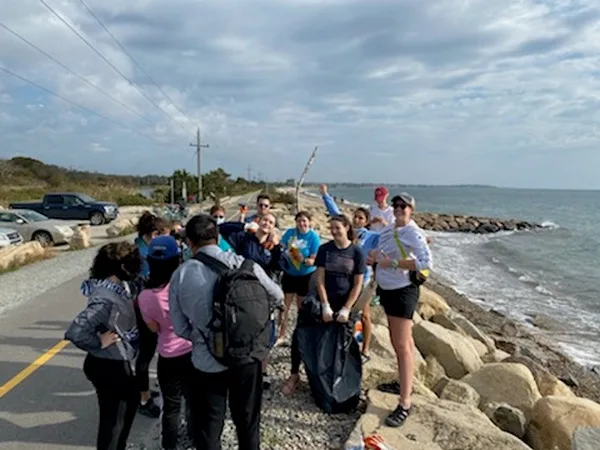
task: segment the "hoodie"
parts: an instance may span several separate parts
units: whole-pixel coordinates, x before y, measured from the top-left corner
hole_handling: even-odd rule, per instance
[[[109,280],[100,280],[90,279],[82,282],[81,291],[88,300],[87,306],[72,322],[65,334],[65,339],[70,341],[79,348],[99,358],[115,360],[133,361],[137,354],[139,343],[139,335],[132,297],[128,286],[116,283]],[[121,339],[107,348],[102,349],[100,335],[107,331],[114,331]]]
[[[253,261],[261,266],[266,272],[271,273],[280,269],[279,264],[281,253],[281,245],[274,246],[271,250],[266,249],[259,241],[255,234],[250,232],[244,231],[244,224],[239,222],[227,222],[218,226],[222,239],[224,239],[229,243],[236,254]]]
[[[394,232],[397,231],[398,237],[409,257],[414,259],[417,271],[425,269],[432,269],[433,264],[432,255],[423,232],[412,219],[408,224],[402,227],[396,227],[395,224],[389,225],[382,230],[377,248],[378,252],[383,252],[391,258],[398,261],[403,259],[394,237]],[[405,270],[390,268],[383,268],[378,266],[376,272],[376,280],[381,288],[385,290],[393,290],[402,288],[411,285],[409,275],[409,271]]]

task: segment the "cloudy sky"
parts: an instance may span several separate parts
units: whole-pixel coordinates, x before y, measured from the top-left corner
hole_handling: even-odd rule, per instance
[[[600,2],[591,0],[84,0],[3,0],[0,21],[0,66],[87,108],[78,108],[0,70],[0,159],[22,154],[60,165],[115,173],[168,173],[177,168],[195,169],[194,151],[189,146],[198,123],[209,146],[202,159],[206,170],[221,166],[237,175],[244,175],[248,165],[270,179],[297,177],[315,144],[321,149],[309,176],[312,180],[434,184],[478,183],[520,187],[600,188],[600,38]],[[14,36],[5,27],[24,37],[89,81],[88,85]],[[120,75],[42,4],[50,6],[116,67]],[[142,68],[136,66],[85,8],[86,3]],[[143,73],[150,75],[160,89]]]

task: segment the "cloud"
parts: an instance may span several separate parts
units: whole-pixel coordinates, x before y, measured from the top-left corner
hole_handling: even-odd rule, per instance
[[[204,0],[130,0],[126,2],[85,0],[140,65],[133,63],[78,1],[45,0],[106,57],[127,79],[116,72],[38,1],[30,0],[5,5],[1,21],[110,95],[113,99],[77,78],[0,28],[0,65],[85,107],[85,111],[0,72],[0,131],[3,137],[0,158],[25,153],[53,163],[119,173],[167,173],[177,168],[195,169],[193,142],[196,125],[201,127],[203,141],[211,145],[202,153],[205,170],[220,166],[237,175],[244,175],[249,164],[272,180],[298,176],[314,145],[321,147],[309,176],[312,180],[394,182],[426,184],[479,183],[528,187],[600,188],[596,167],[600,167],[598,112],[600,100],[598,29],[600,6],[591,0],[469,0],[381,0],[370,2],[355,0],[257,0],[252,2]]]

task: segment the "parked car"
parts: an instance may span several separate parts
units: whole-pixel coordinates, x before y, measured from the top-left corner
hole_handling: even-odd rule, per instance
[[[41,202],[32,202],[10,203],[9,209],[25,209],[34,211],[42,214],[51,219],[72,220],[89,220],[91,225],[96,226],[108,223],[117,218],[119,212],[118,205],[114,203],[98,201],[87,195],[78,193],[54,193],[50,194],[46,194]]]
[[[6,228],[0,228],[0,249],[8,247],[12,245],[18,245],[22,243],[23,239],[21,235],[16,231],[12,229]]]
[[[68,242],[74,233],[74,228],[79,224],[75,223],[71,224],[67,222],[51,219],[41,214],[31,210],[14,210],[0,210],[0,227],[6,228],[18,231],[25,241],[30,241],[37,240],[43,246],[60,245]]]

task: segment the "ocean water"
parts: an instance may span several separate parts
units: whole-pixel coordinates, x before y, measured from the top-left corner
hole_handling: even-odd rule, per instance
[[[416,187],[390,186],[391,193],[406,191],[416,198],[418,210],[430,212],[464,214],[521,219],[536,222],[548,226],[541,230],[480,235],[428,232],[434,239],[432,246],[436,272],[446,279],[457,291],[465,294],[473,301],[488,309],[494,308],[512,318],[528,323],[536,316],[545,318],[546,323],[550,324],[551,331],[531,330],[546,333],[574,359],[587,366],[600,365],[600,191],[533,190],[477,187]],[[363,203],[372,203],[373,188],[341,187],[330,189],[331,194],[349,201]]]

